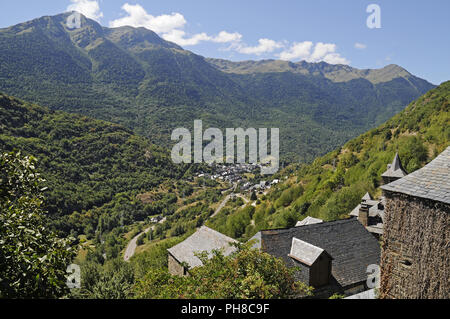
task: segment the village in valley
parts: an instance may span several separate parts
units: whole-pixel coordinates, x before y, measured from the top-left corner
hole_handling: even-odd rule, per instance
[[[199,178],[205,178],[217,181],[218,182],[224,182],[229,184],[231,189],[246,193],[256,192],[261,194],[280,182],[280,180],[278,179],[263,180],[262,175],[258,178],[261,168],[261,164],[250,164],[245,163],[241,164],[226,164],[228,165],[213,164],[209,165],[212,172],[208,173],[201,172],[196,176]]]

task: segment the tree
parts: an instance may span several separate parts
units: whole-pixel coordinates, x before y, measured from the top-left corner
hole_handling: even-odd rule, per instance
[[[66,269],[75,255],[76,247],[70,246],[72,240],[58,238],[56,234],[48,228],[45,213],[41,207],[43,202],[44,181],[36,171],[35,167],[37,160],[32,157],[24,157],[19,153],[11,153],[0,154],[0,298],[55,298],[60,297],[68,293]]]
[[[250,200],[255,201],[253,200],[257,200],[257,197],[255,191],[253,191],[251,195]]]
[[[82,275],[82,285],[81,289],[72,291],[71,297],[78,299],[124,299],[132,297],[132,286],[135,280],[132,266],[128,263],[118,258],[110,260],[102,267],[93,262],[87,262],[83,264],[81,269]]]
[[[143,233],[138,237],[136,242],[137,246],[143,245],[144,243],[144,239],[146,238],[146,234]]]
[[[151,269],[144,278],[135,285],[135,297],[140,298],[149,298],[153,299],[164,298],[189,298],[196,299],[201,298],[224,299],[259,299],[294,298],[300,295],[311,295],[313,289],[304,284],[295,281],[294,276],[295,268],[288,268],[282,260],[255,249],[251,249],[249,245],[239,245],[237,252],[226,257],[219,251],[214,251],[212,257],[208,259],[208,254],[204,252],[198,255],[204,265],[190,270],[190,276],[186,277],[171,276],[166,269]]]

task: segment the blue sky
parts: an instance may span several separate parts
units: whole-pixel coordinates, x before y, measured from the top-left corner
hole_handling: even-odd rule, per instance
[[[166,39],[176,42],[185,48],[203,56],[235,60],[280,59],[298,61],[303,59],[311,62],[324,61],[331,63],[343,63],[359,68],[378,68],[392,63],[400,65],[412,73],[436,84],[450,79],[450,0],[417,1],[395,0],[276,0],[189,0],[143,0],[137,1],[115,0],[42,0],[38,1],[24,0],[2,0],[0,7],[0,27],[5,27],[46,15],[54,15],[74,8],[95,19],[105,26],[135,25],[150,28]],[[368,29],[366,22],[369,15],[366,11],[368,4],[377,4],[381,9],[381,28]]]

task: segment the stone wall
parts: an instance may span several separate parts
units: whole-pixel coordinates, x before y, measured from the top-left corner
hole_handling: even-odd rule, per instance
[[[380,298],[412,299],[419,298],[449,298],[450,278],[450,206],[442,203],[385,191],[386,200],[384,230],[381,263],[381,277]]]
[[[168,257],[168,269],[170,274],[180,276],[185,276],[186,274],[185,269],[169,252]]]

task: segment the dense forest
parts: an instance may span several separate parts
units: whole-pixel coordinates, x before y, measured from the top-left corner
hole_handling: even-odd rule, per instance
[[[17,150],[26,155],[31,155],[37,158],[37,167],[45,179],[47,188],[45,205],[58,230],[65,233],[93,235],[101,215],[104,229],[108,230],[119,224],[129,224],[146,216],[161,212],[166,205],[161,203],[154,213],[140,202],[135,195],[154,189],[167,180],[180,178],[185,173],[186,167],[173,165],[165,149],[152,145],[147,139],[134,135],[128,128],[83,116],[54,111],[0,94],[0,148],[2,152]],[[118,211],[125,212],[119,215]]]

